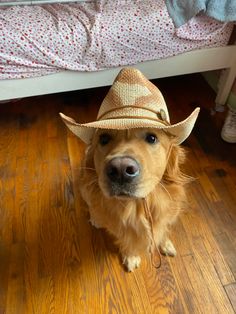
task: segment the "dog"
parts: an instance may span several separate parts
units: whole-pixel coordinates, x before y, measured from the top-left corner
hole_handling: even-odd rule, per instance
[[[114,237],[121,254],[123,263],[128,271],[132,271],[140,265],[142,255],[149,252],[153,256],[155,250],[160,251],[165,255],[176,256],[176,250],[168,235],[170,228],[174,223],[182,210],[186,199],[185,186],[189,179],[181,172],[181,166],[184,162],[186,153],[180,145],[190,134],[199,113],[199,108],[196,108],[188,118],[176,124],[171,124],[167,107],[161,92],[138,70],[131,68],[124,68],[118,75],[101,105],[96,121],[83,124],[76,123],[73,119],[61,114],[63,120],[70,130],[86,143],[87,147],[81,167],[80,178],[80,188],[81,194],[88,206],[91,222],[94,226],[106,229]]]
[[[82,162],[80,177],[80,186],[81,194],[88,205],[91,223],[98,228],[104,228],[115,238],[121,254],[123,262],[128,271],[132,271],[140,265],[142,255],[154,249],[152,241],[151,226],[145,214],[143,201],[145,200],[152,216],[155,243],[165,255],[176,256],[176,250],[168,235],[170,226],[175,222],[181,211],[186,200],[185,185],[189,180],[181,171],[180,167],[185,159],[185,152],[183,148],[174,144],[174,137],[162,130],[150,129],[134,129],[114,131],[99,130],[95,133],[91,143],[88,147]]]

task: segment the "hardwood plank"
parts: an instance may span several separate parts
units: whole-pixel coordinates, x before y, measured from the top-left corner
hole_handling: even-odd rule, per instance
[[[190,241],[193,253],[192,257],[194,260],[193,265],[198,264],[193,267],[200,267],[202,272],[198,275],[200,279],[202,276],[202,284],[204,283],[210,294],[207,298],[212,298],[212,301],[216,307],[215,310],[220,312],[226,310],[230,312],[232,310],[227,298],[226,297],[222,286],[220,285],[219,280],[220,279],[222,283],[230,283],[235,281],[235,278],[232,273],[231,270],[226,263],[218,248],[214,238],[210,231],[209,232],[208,226],[205,222],[204,217],[200,218],[199,211],[199,205],[195,203],[194,208],[193,206],[192,211],[182,217],[183,225]],[[216,256],[219,258],[218,263],[215,263]],[[217,252],[217,254],[212,255],[213,250]],[[199,200],[199,198],[195,196],[194,200]],[[194,227],[191,225],[194,220]],[[189,273],[190,279],[191,277],[191,273]],[[224,306],[228,307],[225,310]],[[194,214],[193,218],[190,217]],[[201,283],[198,283],[199,286]],[[206,246],[204,245],[206,242]],[[209,276],[206,278],[204,277]]]
[[[7,297],[8,287],[9,267],[10,261],[10,254],[9,249],[5,243],[1,240],[0,243],[0,313],[4,313],[6,308]]]
[[[55,310],[54,303],[55,305],[54,292],[54,285],[53,278],[50,276],[46,277],[44,277],[39,280],[39,283],[37,293],[37,309],[36,307],[35,313],[40,313],[44,314],[45,313],[52,314],[56,313]]]
[[[170,313],[186,313],[186,307],[184,303],[182,303],[183,299],[181,295],[178,290],[178,286],[175,281],[175,277],[173,276],[169,262],[167,256],[166,258],[162,258],[162,265],[160,269],[153,274],[157,276],[160,282],[163,293],[164,294],[166,303],[167,303],[167,307]]]
[[[198,177],[198,181],[204,190],[204,194],[205,194],[207,201],[208,199],[210,203],[215,203],[220,201],[221,199],[221,198],[218,193],[214,186],[211,182],[209,178],[205,172],[204,170]]]
[[[235,281],[235,277],[226,260],[224,256],[221,252],[221,249],[218,243],[216,236],[214,235],[209,227],[208,221],[212,221],[212,216],[208,216],[208,211],[209,207],[206,201],[207,199],[203,191],[195,184],[194,189],[192,186],[189,192],[189,196],[192,200],[192,206],[191,211],[189,211],[187,215],[183,215],[181,219],[183,222],[184,227],[191,243],[191,246],[194,253],[194,241],[200,239],[205,246],[209,255],[209,258],[212,262],[221,281],[223,285],[231,283]],[[194,226],[191,225],[194,220]]]
[[[192,254],[182,256],[178,254],[174,259],[170,258],[170,263],[173,274],[173,275],[178,286],[179,292],[182,299],[184,300],[183,303],[185,306],[185,312],[188,313],[201,313],[201,305],[196,295],[199,292],[195,291],[196,287],[194,283],[192,284],[192,277],[191,273],[189,277],[189,275],[186,268],[188,265],[186,261],[185,263],[185,259],[190,260],[194,259]]]
[[[50,274],[53,276],[54,286],[54,305],[55,313],[67,313],[68,311],[69,294],[68,273],[68,269],[67,265],[70,254],[71,240],[71,233],[74,228],[70,228],[70,212],[73,195],[70,188],[67,191],[67,184],[68,180],[67,177],[68,171],[65,177],[63,177],[62,172],[63,160],[61,160],[60,151],[60,138],[49,137],[47,142],[48,164],[48,174],[50,179],[48,180],[49,190],[49,202],[47,208],[50,208],[50,212],[47,213],[47,229],[49,233],[48,235],[51,241],[44,244],[47,246],[48,252],[52,251],[53,256],[51,262]],[[60,304],[60,300],[64,300],[63,304]]]
[[[8,285],[6,307],[4,311],[8,314],[15,314],[17,310],[19,314],[25,313],[25,294],[23,274],[24,266],[24,243],[18,243],[11,245],[11,255],[9,267]]]
[[[196,308],[201,314],[203,307],[205,313],[217,313],[217,309],[215,305],[215,303],[212,297],[210,287],[206,285],[206,284],[202,271],[197,262],[194,256],[190,255],[186,256],[185,255],[182,259],[188,276],[192,287],[192,295],[191,293],[192,298],[191,302],[194,304],[195,303],[194,310],[194,312]],[[188,296],[190,294],[189,290],[188,292]]]
[[[213,168],[208,169],[208,175],[210,179],[216,187],[219,195],[224,202],[228,207],[228,211],[235,224],[236,222],[236,201],[235,188],[236,186],[234,182],[232,182],[232,177],[233,177],[231,173],[229,175],[225,169],[221,168]]]
[[[195,247],[194,254],[196,261],[200,268],[202,273],[203,278],[205,283],[207,282],[206,286],[207,286],[210,292],[211,297],[212,301],[213,302],[215,307],[219,313],[234,313],[234,312],[222,285],[220,284],[220,280],[212,262],[206,249],[203,242],[199,239],[195,241],[194,245]]]
[[[37,117],[37,108],[30,108],[32,109],[27,111],[27,116],[24,121],[24,125],[27,130],[27,144],[25,156],[20,150],[17,161],[18,179],[16,188],[17,194],[16,201],[19,205],[19,210],[16,214],[15,218],[16,222],[18,216],[18,237],[15,238],[18,242],[23,236],[24,244],[24,276],[26,300],[25,303],[25,312],[30,313],[36,313],[38,308],[38,294],[39,278],[38,274],[39,258],[39,238],[38,240],[40,221],[40,206],[39,208],[40,187],[42,178],[41,174],[43,158],[42,154],[43,148],[43,144],[40,139],[45,137],[44,129],[41,128],[41,114]]]
[[[216,237],[217,241],[219,244],[223,255],[229,266],[229,267],[234,275],[235,279],[236,277],[236,252],[235,247],[231,241],[230,240],[226,233],[222,233]]]
[[[235,283],[225,286],[225,289],[228,296],[235,312],[236,312],[236,283]]]
[[[175,246],[177,250],[177,254],[181,256],[190,255],[192,254],[192,250],[191,243],[189,240],[188,234],[187,234],[182,221],[182,216],[187,215],[189,208],[187,208],[181,215],[175,226],[173,226],[173,229],[171,233],[171,237]]]
[[[9,245],[12,241],[12,233],[9,227],[12,223],[12,214],[14,211],[14,198],[15,180],[16,158],[16,149],[15,151],[17,141],[18,129],[17,120],[15,116],[12,119],[10,114],[3,115],[5,116],[0,115],[0,183],[1,215],[2,219],[0,219],[0,233],[4,241],[6,241]]]
[[[14,234],[14,230],[12,227],[12,217],[14,213],[15,205],[14,197],[15,193],[16,153],[16,145],[18,137],[18,125],[16,117],[12,118],[10,114],[4,111],[4,115],[0,115],[0,218],[1,216],[0,223],[0,312],[5,313],[9,300],[8,291],[16,292],[12,288],[11,284],[9,289],[10,273],[14,267],[12,264],[12,252],[16,252],[16,249],[13,250],[12,245]]]
[[[142,260],[142,268],[143,272],[142,276],[144,281],[148,297],[150,301],[151,309],[151,313],[171,313],[171,309],[168,304],[170,300],[166,300],[165,292],[163,291],[162,286],[161,280],[159,275],[159,271],[152,267],[151,263],[150,262],[150,258],[147,256],[146,258]],[[142,296],[142,289],[140,289],[140,299]]]

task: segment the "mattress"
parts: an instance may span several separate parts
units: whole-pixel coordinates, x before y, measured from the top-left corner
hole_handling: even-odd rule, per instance
[[[223,46],[227,44],[233,27],[232,23],[222,23],[202,15],[193,18],[187,23],[176,30],[168,13],[164,0],[102,0],[82,3],[70,4],[59,4],[36,6],[19,6],[0,8],[0,79],[6,79],[23,78],[46,75],[64,70],[81,71],[97,71],[112,67],[132,65],[145,61],[170,57],[190,50]]]

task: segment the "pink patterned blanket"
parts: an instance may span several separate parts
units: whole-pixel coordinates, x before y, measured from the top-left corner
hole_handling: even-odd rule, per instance
[[[74,4],[60,4],[37,6],[21,6],[7,7],[0,9],[0,79],[7,79],[40,76],[64,70],[85,71],[95,71],[112,67],[136,64],[143,61],[165,58],[191,50],[226,45],[232,30],[232,24],[224,24],[208,17],[198,16],[180,28],[176,29],[167,11],[164,0],[116,0],[103,0]]]

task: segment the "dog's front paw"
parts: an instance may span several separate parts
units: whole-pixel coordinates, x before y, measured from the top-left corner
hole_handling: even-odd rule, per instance
[[[177,254],[176,250],[172,242],[170,241],[172,240],[167,239],[165,242],[160,245],[160,249],[162,254],[170,256],[176,256]]]
[[[141,262],[141,258],[138,256],[127,256],[129,257],[124,257],[123,260],[123,264],[125,265],[128,272],[133,272],[135,268],[138,268],[139,267]]]

